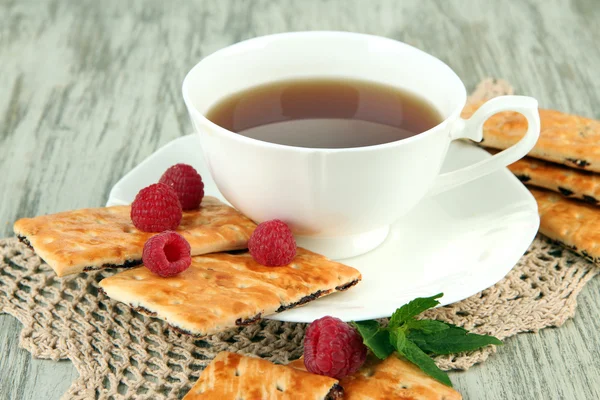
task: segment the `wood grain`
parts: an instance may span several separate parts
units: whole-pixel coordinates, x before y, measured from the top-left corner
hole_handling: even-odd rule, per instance
[[[3,237],[11,234],[10,226],[16,218],[75,208],[103,205],[113,184],[130,169],[166,142],[192,131],[179,91],[184,74],[202,57],[226,45],[253,36],[286,31],[326,29],[365,32],[402,40],[434,54],[452,67],[470,88],[484,76],[502,77],[513,83],[521,93],[537,97],[543,106],[600,119],[600,80],[597,73],[600,62],[599,31],[600,4],[597,0],[447,1],[381,1],[307,0],[301,1],[239,0],[171,1],[84,1],[0,0],[0,185],[0,226]],[[600,279],[595,280],[581,293],[577,316],[560,328],[516,336],[485,363],[466,372],[452,373],[452,378],[466,399],[600,399]],[[13,317],[0,315],[0,399],[58,399],[76,375],[70,363],[34,360],[17,346],[20,326]]]

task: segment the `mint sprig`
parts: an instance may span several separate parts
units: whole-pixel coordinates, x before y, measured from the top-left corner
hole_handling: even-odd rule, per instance
[[[460,327],[440,321],[414,318],[424,311],[440,304],[437,299],[443,297],[443,292],[430,297],[417,298],[397,309],[391,317],[387,327],[382,327],[378,322],[373,320],[354,322],[352,323],[361,335],[364,343],[378,359],[385,359],[395,351],[409,361],[416,365],[424,372],[433,378],[451,387],[452,383],[446,373],[437,367],[430,355],[440,355],[475,350],[490,345],[503,345],[501,341],[493,336],[473,334]]]

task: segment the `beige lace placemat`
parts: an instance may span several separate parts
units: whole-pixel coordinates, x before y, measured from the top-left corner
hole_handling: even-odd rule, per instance
[[[14,315],[23,325],[19,344],[35,357],[57,360],[67,358],[73,362],[80,375],[64,396],[70,399],[110,398],[118,399],[130,397],[156,399],[179,398],[188,391],[205,365],[219,352],[225,350],[254,354],[283,364],[301,356],[305,324],[264,321],[259,324],[200,339],[177,333],[161,321],[143,316],[125,305],[98,294],[98,282],[116,271],[108,270],[59,278],[27,247],[14,239],[2,239],[0,243],[0,311]],[[494,335],[502,339],[522,332],[535,331],[550,326],[558,326],[574,315],[577,295],[583,287],[600,269],[587,261],[540,238],[536,238],[529,250],[507,277],[489,289],[458,303],[428,311],[425,316],[450,322],[476,332]],[[438,357],[437,362],[444,369],[466,369],[478,362],[484,361],[495,349],[490,347],[483,350],[450,356]]]
[[[15,316],[23,325],[19,344],[37,358],[70,359],[80,374],[64,397],[70,399],[118,399],[131,398],[164,399],[181,398],[196,380],[204,366],[219,352],[225,350],[253,354],[278,362],[285,363],[301,355],[305,324],[270,321],[203,338],[195,338],[177,333],[161,321],[147,317],[98,293],[98,282],[116,270],[106,270],[59,278],[30,249],[13,238],[0,240],[0,311]],[[426,317],[447,321],[479,333],[491,334],[503,339],[521,332],[535,331],[550,326],[558,326],[574,315],[577,295],[583,287],[600,269],[587,261],[538,237],[516,266],[502,281],[478,294],[458,303],[428,311]],[[442,369],[467,369],[474,364],[485,360],[495,349],[491,347],[483,350],[436,358]],[[478,88],[472,96],[484,98],[513,91],[504,81],[486,80]]]

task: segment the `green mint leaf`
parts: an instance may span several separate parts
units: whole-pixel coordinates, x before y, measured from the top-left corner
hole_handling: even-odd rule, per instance
[[[413,317],[428,309],[432,308],[440,304],[436,299],[442,297],[444,293],[440,293],[431,297],[417,298],[404,305],[397,309],[391,317],[389,323],[389,328],[394,328],[398,327]]]
[[[405,347],[405,343],[409,340],[408,339],[405,332],[401,329],[393,329],[395,330],[390,330],[390,334],[389,339],[391,344],[400,355]]]
[[[389,332],[385,329],[381,328],[379,323],[376,321],[370,320],[368,321],[352,322],[352,325],[356,328],[363,339],[363,343],[372,351],[374,355],[380,359],[385,359],[395,350],[390,343]]]
[[[418,320],[414,319],[407,322],[408,327],[412,330],[418,330],[426,334],[438,332],[449,329],[449,325],[441,321],[425,319],[423,320]]]
[[[437,367],[437,366],[433,360],[415,344],[409,340],[403,330],[397,329],[392,334],[393,338],[394,336],[396,349],[400,355],[404,356],[409,361],[417,366],[428,375],[448,386],[452,387],[452,383],[446,373]]]
[[[448,324],[448,329],[436,332],[430,333],[414,330],[409,332],[408,339],[416,344],[419,348],[425,352],[438,355],[449,354],[474,350],[493,344],[498,346],[503,344],[500,340],[492,336],[473,334],[462,328]]]

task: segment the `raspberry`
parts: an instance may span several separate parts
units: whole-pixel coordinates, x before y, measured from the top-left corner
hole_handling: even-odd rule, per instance
[[[326,316],[311,323],[306,332],[304,346],[304,363],[309,372],[339,379],[354,373],[362,366],[366,358],[367,350],[359,333],[352,327],[339,319],[330,316]]]
[[[193,167],[186,164],[181,163],[172,166],[166,170],[164,174],[160,178],[159,182],[167,185],[173,188],[181,204],[183,210],[189,210],[198,208],[200,206],[204,193],[204,186],[201,177]]]
[[[248,242],[248,248],[254,260],[263,265],[268,266],[282,266],[290,263],[296,255],[296,242],[290,229],[285,223],[277,219],[260,223],[252,234]]]
[[[131,211],[130,216],[135,227],[142,231],[149,232],[159,232],[176,229],[180,222],[182,217],[182,209],[179,201],[173,189],[166,185],[158,183],[149,186],[143,189],[138,193],[131,206]]]
[[[142,259],[144,266],[154,273],[162,277],[172,277],[186,270],[191,265],[191,252],[190,245],[184,237],[173,231],[166,231],[152,237],[146,241],[143,250]]]

